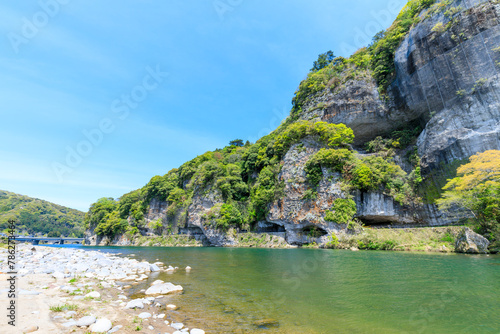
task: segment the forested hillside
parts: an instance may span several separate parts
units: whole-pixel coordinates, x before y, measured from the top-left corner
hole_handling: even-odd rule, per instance
[[[84,213],[80,211],[42,200],[6,191],[0,190],[0,230],[6,230],[8,219],[13,219],[16,221],[17,233],[22,233],[35,234],[39,233],[50,236],[69,236],[82,237],[84,232],[83,221]]]

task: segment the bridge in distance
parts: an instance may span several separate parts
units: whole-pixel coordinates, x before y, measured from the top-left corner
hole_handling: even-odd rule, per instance
[[[37,245],[41,243],[50,244],[81,244],[85,242],[85,244],[88,244],[88,240],[84,238],[73,238],[51,237],[37,237],[21,236],[17,236],[15,239],[20,242],[30,242],[34,245]]]

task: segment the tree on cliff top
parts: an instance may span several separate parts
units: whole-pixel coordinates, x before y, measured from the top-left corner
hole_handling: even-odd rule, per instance
[[[335,55],[332,51],[328,51],[325,53],[323,53],[319,55],[317,61],[314,61],[312,70],[310,71],[316,71],[320,70],[324,68],[328,65],[335,59]]]
[[[461,166],[457,170],[457,177],[448,181],[448,182],[443,188],[444,192],[441,199],[437,200],[439,208],[445,210],[449,210],[458,207],[462,207],[470,211],[473,217],[472,221],[478,232],[484,235],[493,242],[493,247],[500,247],[500,150],[489,150],[470,157],[470,162]]]
[[[244,146],[243,140],[241,139],[236,139],[229,142],[230,147],[231,146],[235,146],[242,147]]]

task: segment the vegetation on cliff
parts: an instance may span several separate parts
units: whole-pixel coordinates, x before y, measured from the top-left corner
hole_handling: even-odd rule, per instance
[[[265,219],[271,203],[283,196],[283,185],[279,178],[283,158],[292,146],[309,137],[323,147],[315,154],[310,157],[305,168],[310,188],[309,193],[313,198],[318,183],[323,177],[323,167],[341,173],[345,183],[347,197],[352,189],[383,191],[402,203],[410,203],[416,199],[414,193],[415,173],[407,174],[392,160],[392,156],[377,154],[360,158],[350,146],[354,138],[353,131],[342,124],[331,124],[324,122],[298,121],[293,123],[284,123],[275,131],[259,140],[254,144],[232,141],[229,146],[199,156],[162,176],[155,176],[142,188],[124,195],[118,200],[103,198],[92,205],[85,218],[86,226],[99,235],[111,237],[126,231],[133,235],[146,227],[160,233],[173,231],[173,220],[180,224],[187,221],[188,209],[195,196],[220,196],[219,201],[203,215],[204,224],[224,231],[233,228],[244,230],[252,230],[256,223]],[[326,214],[325,219],[348,225],[357,210],[351,199],[341,199],[350,205],[335,205]],[[167,219],[163,221],[146,222],[144,217],[152,199],[168,202]]]
[[[84,232],[84,227],[83,223],[84,213],[80,211],[38,199],[5,191],[0,191],[0,230],[4,230],[7,228],[9,219],[14,219],[16,222],[16,228],[18,233],[22,233],[35,234],[40,233],[43,235],[58,237],[62,235],[67,236],[82,237]]]
[[[222,197],[222,203],[216,204],[203,218],[208,225],[224,230],[233,227],[250,230],[258,221],[264,220],[273,201],[281,196],[283,187],[278,178],[281,167],[281,160],[292,145],[307,137],[312,137],[324,147],[307,161],[306,172],[311,188],[305,197],[313,198],[316,187],[323,176],[322,167],[341,173],[345,181],[347,193],[352,189],[371,190],[381,190],[401,203],[410,203],[417,200],[413,186],[421,180],[418,168],[409,175],[392,161],[393,154],[382,154],[379,149],[374,156],[358,157],[348,145],[354,140],[353,131],[342,124],[335,125],[322,122],[297,121],[304,105],[314,95],[326,89],[335,90],[351,79],[374,77],[383,90],[393,72],[393,61],[395,49],[414,22],[416,22],[421,11],[431,6],[435,2],[430,0],[411,0],[394,23],[386,32],[377,34],[371,46],[360,50],[348,58],[337,57],[330,51],[319,56],[307,78],[300,85],[292,101],[291,116],[275,131],[259,140],[254,144],[244,143],[241,139],[232,141],[229,146],[199,156],[162,176],[156,176],[143,188],[124,195],[118,201],[103,199],[93,205],[86,218],[87,226],[98,234],[112,236],[125,230],[134,233],[145,227],[159,231],[169,230],[168,222],[153,222],[146,226],[144,215],[152,199],[168,202],[167,220],[186,221],[187,210],[195,195],[202,195],[214,192]],[[382,146],[391,145],[397,149],[401,144],[397,139],[390,142],[382,142]],[[335,210],[328,215],[331,219]]]
[[[224,203],[216,204],[204,217],[209,225],[225,230],[231,227],[250,229],[257,222],[264,219],[268,212],[269,204],[281,196],[282,186],[277,178],[281,168],[280,161],[292,145],[307,137],[313,138],[327,148],[345,148],[354,138],[352,130],[341,124],[330,124],[323,122],[311,122],[302,121],[283,125],[270,134],[260,139],[254,144],[247,143],[243,145],[239,142],[234,141],[228,146],[199,156],[162,176],[154,176],[147,185],[140,189],[124,195],[118,200],[103,198],[94,203],[85,217],[86,226],[97,234],[110,237],[127,230],[135,232],[146,227],[162,230],[168,230],[168,222],[155,222],[156,226],[146,226],[144,215],[152,199],[168,202],[167,215],[170,220],[176,219],[183,222],[187,216],[187,210],[195,195],[202,195],[212,192],[220,195]]]
[[[124,195],[118,200],[104,198],[93,204],[85,219],[87,226],[97,234],[110,237],[126,231],[133,236],[146,227],[160,234],[173,232],[173,224],[183,227],[188,218],[190,205],[199,203],[202,197],[214,205],[208,210],[202,210],[201,220],[205,226],[224,231],[233,229],[251,230],[268,215],[271,204],[284,197],[284,185],[280,178],[285,155],[295,145],[309,139],[317,145],[317,151],[309,156],[304,168],[308,187],[302,199],[308,201],[316,200],[318,186],[327,174],[340,176],[341,194],[324,213],[324,220],[356,227],[356,204],[352,199],[353,190],[381,192],[403,205],[421,204],[421,197],[436,199],[442,193],[440,185],[431,197],[421,193],[427,184],[420,174],[420,158],[416,149],[416,139],[422,130],[421,125],[413,123],[364,144],[368,154],[360,154],[351,147],[354,138],[353,131],[343,124],[299,120],[305,108],[312,110],[325,107],[323,102],[311,107],[310,102],[325,92],[337,93],[354,80],[375,81],[383,98],[395,76],[394,57],[396,50],[413,26],[428,17],[421,14],[426,10],[429,15],[446,11],[445,16],[451,18],[459,9],[450,10],[451,1],[421,0],[410,0],[390,28],[376,35],[371,45],[358,51],[349,58],[337,57],[330,51],[319,55],[306,79],[301,82],[292,101],[291,115],[276,130],[252,144],[237,138],[228,146],[201,155],[162,176],[155,176],[142,188]],[[498,197],[499,187],[490,185],[475,187],[467,199],[470,211],[482,220],[478,225],[478,231],[489,235],[491,240],[498,240]],[[168,204],[165,220],[146,221],[145,216],[153,199]],[[460,182],[456,181],[446,187],[445,198],[438,202],[443,208],[464,203],[456,201]],[[361,242],[358,247],[372,249],[391,249],[396,247],[389,242],[369,244]],[[465,172],[460,177],[467,177]],[[332,245],[339,241],[332,240]],[[449,195],[453,191],[457,194]]]
[[[339,57],[332,59],[333,55],[332,51],[319,55],[318,59],[305,80],[301,82],[292,101],[292,118],[297,119],[301,113],[304,105],[312,96],[328,89],[333,92],[347,81],[359,78],[373,78],[377,84],[380,92],[384,94],[394,79],[396,70],[394,59],[396,50],[413,26],[421,22],[421,13],[428,9],[430,14],[446,10],[452,2],[448,0],[439,2],[435,0],[410,0],[402,10],[394,22],[387,30],[377,33],[373,38],[372,44],[366,48],[362,48],[348,58]],[[448,15],[457,14],[454,12]]]
[[[470,223],[476,228],[477,232],[486,236],[492,243],[491,247],[496,249],[500,248],[500,151],[496,150],[489,150],[470,157],[470,162],[460,166],[457,170],[458,176],[448,181],[444,188],[445,191],[442,196],[437,202],[441,209],[449,211],[450,213],[466,209],[471,215]]]

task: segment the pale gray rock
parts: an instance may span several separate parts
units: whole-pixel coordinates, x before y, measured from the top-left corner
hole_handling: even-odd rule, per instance
[[[33,291],[21,289],[19,291],[20,296],[21,295],[38,295],[41,293],[39,292]]]
[[[59,271],[57,271],[53,273],[52,276],[57,279],[62,279],[66,277],[67,276],[63,273]]]
[[[95,316],[85,316],[76,321],[76,325],[80,327],[83,326],[89,326],[97,321]]]
[[[144,308],[144,305],[142,299],[135,299],[130,301],[126,304],[125,308],[130,309],[136,308],[140,308],[140,309]]]
[[[205,334],[205,331],[200,329],[194,328],[190,330],[190,334]]]
[[[146,295],[163,294],[168,294],[174,292],[179,292],[183,290],[182,286],[178,285],[175,285],[169,282],[167,283],[157,284],[152,286],[148,288],[145,292]]]
[[[455,245],[455,251],[460,253],[483,254],[489,253],[488,252],[489,241],[482,236],[474,232],[468,228],[464,228],[457,237]]]
[[[64,323],[62,323],[62,327],[63,326],[67,328],[72,327],[77,325],[77,322],[73,320],[69,321]]]
[[[143,312],[139,314],[138,317],[142,319],[146,319],[151,317],[152,316],[151,313],[145,312]]]
[[[101,296],[99,292],[95,291],[93,291],[88,293],[84,296],[86,297],[91,298],[100,298],[100,296]]]
[[[180,330],[184,327],[184,324],[182,323],[172,323],[170,326],[175,329]]]
[[[102,319],[97,320],[90,328],[92,332],[99,333],[105,332],[109,331],[112,327],[112,324],[110,320],[105,318],[100,318]]]
[[[108,334],[117,332],[119,330],[124,326],[120,325],[116,325],[118,326],[114,326],[110,331],[109,329]]]

